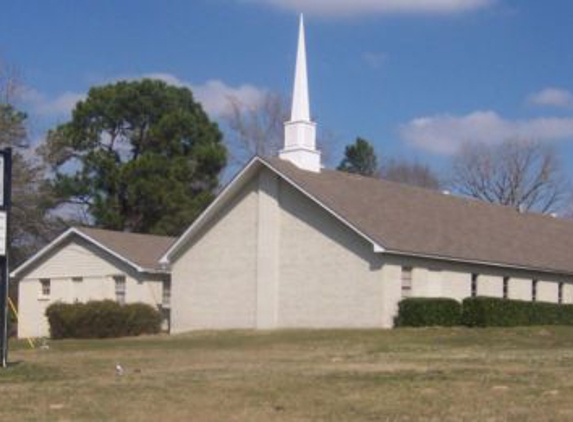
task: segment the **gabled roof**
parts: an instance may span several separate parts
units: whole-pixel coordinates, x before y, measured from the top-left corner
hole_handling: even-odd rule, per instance
[[[168,248],[177,240],[172,237],[122,232],[91,228],[83,227],[72,227],[27,260],[11,273],[11,277],[17,277],[25,270],[52,250],[75,236],[78,236],[130,266],[139,272],[147,272],[160,273],[165,272],[159,263],[159,259]]]
[[[383,246],[386,252],[414,255],[526,268],[552,272],[573,274],[573,222],[535,213],[521,213],[515,209],[433,191],[332,170],[323,170],[319,173],[304,172],[291,164],[277,159],[266,159],[270,166],[293,182],[300,188],[310,193],[322,204],[332,209]]]
[[[302,170],[290,163],[276,158],[255,158],[227,187],[217,199],[169,250],[161,260],[166,263],[218,207],[225,197],[238,189],[255,169],[266,166],[372,244],[376,252],[415,256],[508,267],[520,268],[560,274],[573,274],[573,222],[533,213],[521,213],[514,209],[400,184],[324,169],[317,173]]]

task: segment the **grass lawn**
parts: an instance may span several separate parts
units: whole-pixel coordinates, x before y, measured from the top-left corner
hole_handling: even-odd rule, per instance
[[[52,341],[49,350],[28,350],[24,342],[12,342],[11,367],[0,372],[0,421],[43,420],[196,420],[219,421],[318,420],[456,420],[516,420],[573,420],[573,327],[538,327],[514,329],[403,329],[391,331],[296,331],[197,333],[188,335],[93,341]],[[120,362],[127,372],[121,378],[115,375],[115,362]]]

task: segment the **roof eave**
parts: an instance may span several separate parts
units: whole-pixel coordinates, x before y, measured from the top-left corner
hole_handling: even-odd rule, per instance
[[[429,259],[441,261],[445,261],[466,264],[516,270],[535,272],[560,276],[573,276],[573,271],[561,270],[546,268],[526,266],[515,264],[504,263],[489,261],[475,260],[464,258],[455,257],[433,254],[425,254],[421,253],[395,250],[388,249],[390,250],[382,251],[379,253],[384,253],[388,255],[405,256],[415,258]]]

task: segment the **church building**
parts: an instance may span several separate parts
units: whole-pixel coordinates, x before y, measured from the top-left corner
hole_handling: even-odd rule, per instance
[[[173,297],[171,328],[173,332],[203,329],[236,329],[392,327],[399,301],[407,297],[446,297],[460,300],[475,295],[560,303],[573,303],[573,224],[567,221],[408,186],[325,169],[321,164],[321,155],[316,146],[316,126],[310,114],[304,27],[301,17],[291,119],[285,125],[284,147],[277,157],[252,159],[207,209],[163,255],[160,263],[170,270]]]

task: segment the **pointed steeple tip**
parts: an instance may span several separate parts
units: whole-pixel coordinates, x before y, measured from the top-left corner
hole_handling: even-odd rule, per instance
[[[301,12],[299,23],[298,48],[297,53],[291,115],[291,120],[285,123],[285,140],[284,147],[279,154],[280,158],[291,162],[300,168],[315,172],[319,172],[321,167],[320,152],[316,148],[316,124],[310,120],[310,111],[307,66],[306,47],[304,23],[304,17]]]
[[[304,21],[303,13],[300,14],[299,31],[298,44],[293,94],[291,116],[291,121],[310,121],[310,109],[309,102],[308,81],[305,34]]]

